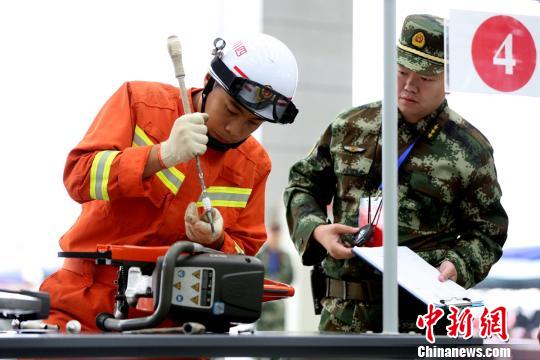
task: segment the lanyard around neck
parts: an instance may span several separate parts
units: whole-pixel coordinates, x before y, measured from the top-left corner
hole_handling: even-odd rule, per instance
[[[406,159],[416,143],[419,140],[420,136],[418,136],[405,150],[399,157],[398,159],[398,163],[397,165],[398,171],[403,163]],[[382,180],[378,188],[380,190],[382,190]]]
[[[380,200],[372,220],[371,215],[371,195],[368,198],[368,223],[372,226],[377,224],[381,213],[382,203],[382,199]],[[417,137],[398,158],[398,162],[397,166],[399,172],[399,169],[408,156],[414,146],[417,142],[420,137]],[[378,189],[379,194],[382,189],[382,180]]]

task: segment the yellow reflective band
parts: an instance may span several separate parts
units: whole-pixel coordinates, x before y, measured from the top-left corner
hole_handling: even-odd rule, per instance
[[[184,174],[174,167],[172,167],[165,169],[161,170],[155,174],[166,187],[175,195],[177,194],[181,185],[185,178]],[[152,141],[140,127],[136,124],[134,138],[132,143],[132,147],[135,147],[147,145],[155,145]]]
[[[154,144],[150,139],[138,125],[136,125],[135,130],[135,135],[139,137],[146,145],[154,145]]]
[[[228,207],[241,208],[245,208],[247,204],[247,202],[238,201],[218,200],[211,200],[211,205],[214,207]],[[198,201],[197,204],[198,207],[203,207],[203,203],[200,201]]]
[[[155,174],[163,183],[174,195],[176,195],[179,189],[179,187],[176,187],[166,176],[163,172],[164,171],[160,171]]]
[[[90,197],[93,199],[97,199],[95,190],[96,188],[96,172],[97,174],[98,165],[104,152],[100,152],[95,155],[95,156],[92,163],[90,177]]]
[[[175,167],[171,167],[166,170],[168,170],[182,182],[184,181],[185,177],[185,175],[177,169]]]
[[[245,188],[228,187],[216,186],[212,186],[207,189],[208,194],[209,193],[217,193],[238,194],[247,194],[247,195],[251,194],[252,190],[253,189]]]
[[[105,200],[109,200],[108,191],[107,189],[110,171],[111,166],[113,160],[119,152],[120,151],[115,151],[114,154],[113,154],[106,159],[102,182],[101,187],[103,198]]]
[[[441,58],[431,55],[425,53],[417,50],[413,48],[409,47],[398,42],[397,46],[403,50],[414,54],[433,61],[443,64],[445,63],[445,59]]]
[[[94,157],[90,173],[90,198],[98,200],[109,200],[108,189],[107,191],[111,165],[114,159],[118,155],[119,151],[115,151],[105,150],[97,153]]]
[[[174,167],[170,167],[172,168],[164,169],[156,173],[156,175],[164,184],[168,188],[176,195],[182,183],[185,178],[185,175],[179,171]]]
[[[238,253],[236,254],[245,254],[244,250],[235,242],[234,243],[236,252]]]
[[[213,206],[228,207],[245,208],[248,200],[253,189],[245,188],[230,187],[220,186],[212,186],[208,188],[207,192]],[[199,196],[198,206],[202,206],[202,193],[200,197]]]

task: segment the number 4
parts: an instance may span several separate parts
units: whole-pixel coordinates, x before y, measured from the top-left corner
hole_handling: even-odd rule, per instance
[[[505,75],[513,75],[513,67],[516,66],[516,60],[512,56],[512,35],[510,32],[506,37],[497,50],[493,58],[493,65],[505,65]],[[501,53],[504,49],[504,57],[501,57]]]

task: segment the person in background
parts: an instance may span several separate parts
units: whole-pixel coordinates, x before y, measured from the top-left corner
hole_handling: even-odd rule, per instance
[[[265,277],[282,283],[291,284],[293,280],[293,270],[291,260],[289,254],[284,251],[280,246],[281,237],[283,235],[281,226],[277,222],[273,222],[270,227],[267,241],[256,256],[261,260],[265,267]],[[262,308],[261,317],[256,323],[257,330],[266,331],[280,331],[285,330],[285,304],[283,300],[277,300],[263,303]]]
[[[507,237],[508,217],[500,202],[502,194],[497,178],[492,147],[482,133],[450,108],[445,97],[444,78],[444,19],[431,15],[418,14],[406,16],[398,44],[397,96],[398,110],[398,152],[404,155],[398,168],[398,233],[400,246],[407,246],[440,271],[439,281],[452,280],[468,289],[485,278],[491,267],[502,256],[502,247]],[[382,278],[380,273],[354,256],[351,249],[354,234],[359,231],[359,207],[361,199],[376,199],[381,188],[381,101],[345,110],[331,123],[309,155],[292,166],[284,199],[291,237],[305,265],[322,264],[322,275],[316,285],[322,306],[319,330],[349,332],[382,331]],[[399,331],[417,331],[416,317],[426,312],[426,306],[415,306],[400,296]],[[333,223],[328,224],[326,208],[332,201]],[[372,219],[377,219],[377,206],[371,208]]]

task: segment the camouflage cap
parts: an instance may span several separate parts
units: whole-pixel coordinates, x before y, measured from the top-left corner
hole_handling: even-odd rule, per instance
[[[415,72],[424,75],[435,75],[444,71],[444,19],[436,16],[425,14],[416,14],[407,16],[404,21],[400,38],[397,45],[398,54],[397,59],[397,63]]]

